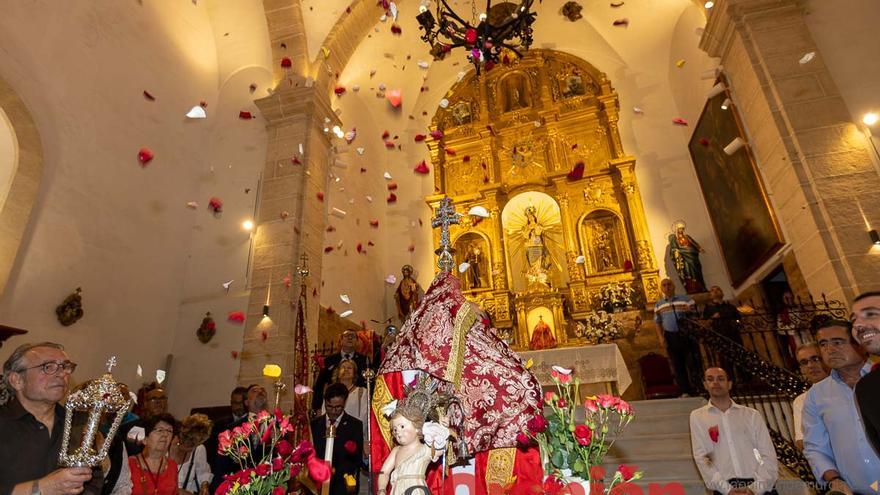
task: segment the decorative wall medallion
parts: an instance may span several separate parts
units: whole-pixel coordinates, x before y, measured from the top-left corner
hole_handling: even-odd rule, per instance
[[[66,297],[62,304],[57,307],[55,311],[59,322],[64,326],[70,326],[77,322],[84,314],[82,306],[82,290],[79,286],[75,291]]]
[[[216,332],[216,324],[213,319],[210,312],[207,312],[201,323],[200,327],[197,330],[197,336],[199,341],[206,344],[212,339]]]

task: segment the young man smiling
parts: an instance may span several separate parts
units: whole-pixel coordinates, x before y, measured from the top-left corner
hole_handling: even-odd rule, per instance
[[[853,327],[852,332],[853,336],[869,354],[875,358],[875,363],[872,367],[872,371],[863,377],[857,384],[855,390],[856,399],[867,438],[871,443],[876,453],[880,454],[880,398],[880,368],[876,360],[880,359],[880,291],[861,294],[854,301],[851,319]]]

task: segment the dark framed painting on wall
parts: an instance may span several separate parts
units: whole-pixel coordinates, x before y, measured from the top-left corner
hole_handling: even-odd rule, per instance
[[[746,141],[741,121],[734,105],[729,100],[731,94],[726,90],[708,100],[689,142],[689,149],[707,207],[722,253],[727,271],[735,288],[740,286],[784,245],[784,240],[749,146],[745,145],[728,155],[724,149],[737,138]],[[717,82],[727,84],[722,77]]]

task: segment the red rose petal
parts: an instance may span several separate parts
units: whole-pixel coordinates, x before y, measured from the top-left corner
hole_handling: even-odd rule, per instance
[[[150,162],[154,157],[153,152],[148,148],[144,147],[139,150],[137,157],[142,166]]]

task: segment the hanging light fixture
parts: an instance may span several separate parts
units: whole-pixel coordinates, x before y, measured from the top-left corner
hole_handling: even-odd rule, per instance
[[[436,60],[444,59],[454,48],[463,47],[469,51],[468,57],[479,75],[482,69],[489,70],[503,59],[506,50],[521,58],[523,51],[528,50],[533,41],[533,32],[531,26],[534,22],[537,14],[531,10],[534,0],[506,1],[493,5],[491,0],[487,0],[484,12],[477,14],[476,0],[471,0],[471,19],[467,21],[450,7],[446,0],[437,0],[436,14],[430,11],[430,0],[424,0],[419,8],[417,19],[424,33],[420,38],[431,46],[431,53]]]

